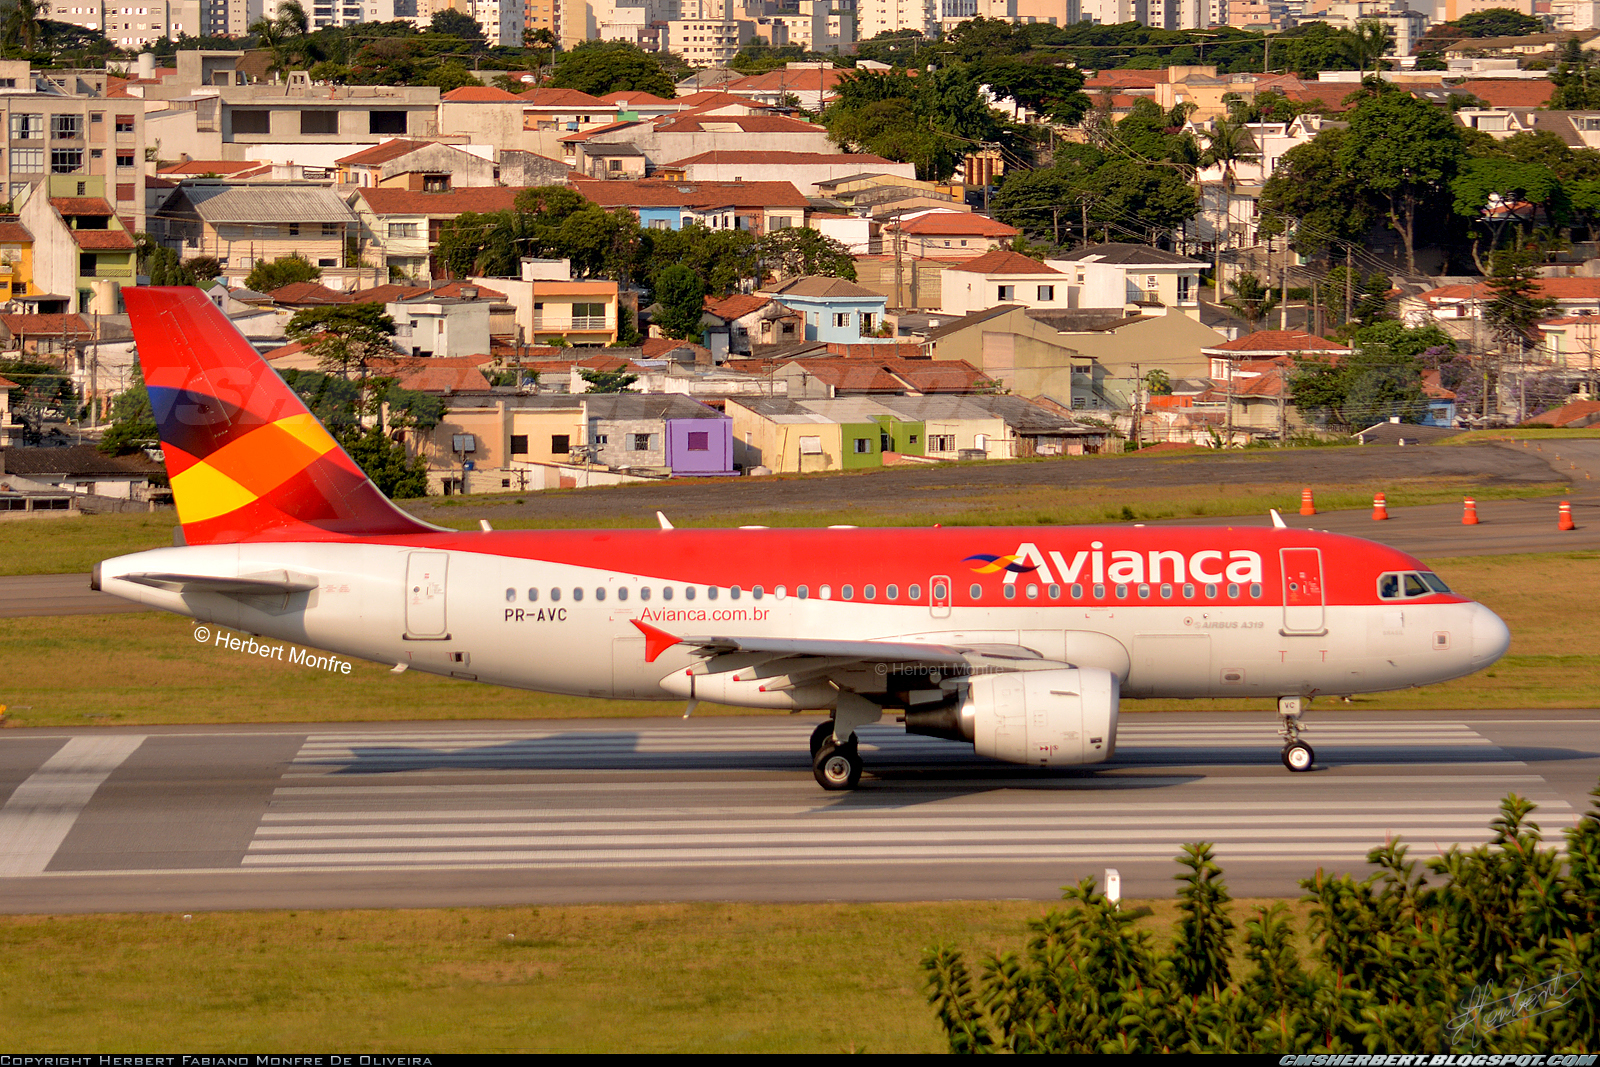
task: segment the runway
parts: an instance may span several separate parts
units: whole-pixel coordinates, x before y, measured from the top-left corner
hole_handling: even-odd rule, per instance
[[[1297,895],[1296,881],[1318,868],[1360,870],[1367,850],[1398,834],[1418,859],[1488,841],[1500,797],[1514,791],[1540,804],[1538,820],[1553,841],[1582,813],[1600,774],[1599,711],[1379,713],[1314,709],[1308,720],[1319,769],[1295,776],[1280,766],[1273,715],[1174,713],[1127,715],[1112,763],[1047,773],[979,759],[968,746],[908,735],[888,723],[862,731],[868,775],[853,794],[826,794],[813,783],[805,751],[812,719],[767,717],[535,723],[405,724],[289,729],[259,727],[8,731],[0,739],[0,910],[12,912],[417,906],[704,899],[777,900],[1055,899],[1061,885],[1118,868],[1127,897],[1170,895],[1181,844],[1212,841],[1235,895]]]

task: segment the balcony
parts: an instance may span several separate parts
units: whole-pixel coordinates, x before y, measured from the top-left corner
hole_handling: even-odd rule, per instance
[[[82,275],[86,277],[105,278],[132,278],[134,274],[133,267],[125,265],[97,265],[92,273]]]

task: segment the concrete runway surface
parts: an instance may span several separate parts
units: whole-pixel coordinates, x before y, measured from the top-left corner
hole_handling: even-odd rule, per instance
[[[1272,714],[1144,713],[1125,717],[1114,762],[1093,768],[1040,772],[977,758],[966,745],[910,736],[888,724],[863,731],[868,776],[853,794],[826,794],[813,783],[805,753],[811,718],[768,717],[535,723],[471,723],[9,731],[0,736],[0,911],[20,912],[477,905],[658,900],[890,900],[1057,897],[1061,885],[1117,867],[1128,897],[1170,895],[1180,845],[1211,840],[1235,895],[1297,895],[1296,881],[1319,867],[1359,871],[1368,849],[1400,834],[1418,859],[1486,841],[1500,797],[1514,791],[1539,803],[1538,819],[1552,841],[1586,809],[1600,770],[1600,711],[1386,713],[1312,709],[1306,735],[1319,756],[1315,772],[1292,775],[1281,766]]]

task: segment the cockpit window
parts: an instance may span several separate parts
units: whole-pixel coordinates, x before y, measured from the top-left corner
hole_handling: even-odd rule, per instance
[[[1380,599],[1395,600],[1425,596],[1437,593],[1450,593],[1449,588],[1438,576],[1430,572],[1398,572],[1382,574],[1378,580],[1378,591]]]

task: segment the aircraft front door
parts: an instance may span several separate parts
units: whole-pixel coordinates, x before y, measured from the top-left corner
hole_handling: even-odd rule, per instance
[[[929,579],[930,611],[933,618],[948,618],[951,611],[951,583],[948,576],[935,576]]]
[[[406,638],[416,640],[444,640],[449,636],[446,630],[446,574],[449,557],[447,553],[414,551],[408,554],[406,583],[405,587],[406,607],[405,612]]]
[[[1319,634],[1325,632],[1325,600],[1320,550],[1313,548],[1286,548],[1280,550],[1284,604],[1284,619],[1283,628],[1285,633]]]

